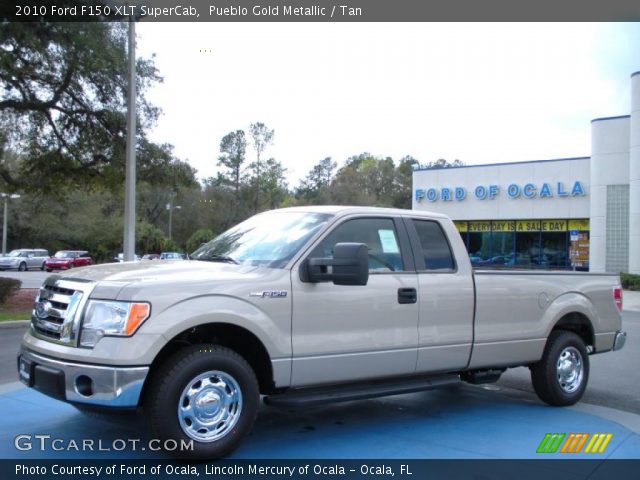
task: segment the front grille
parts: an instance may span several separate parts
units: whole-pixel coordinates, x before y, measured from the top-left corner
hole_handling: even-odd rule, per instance
[[[52,285],[44,285],[39,291],[32,314],[32,324],[35,331],[45,337],[56,340],[61,340],[65,333],[65,326],[74,319],[67,317],[75,313],[74,305],[82,298],[82,292],[75,290]]]

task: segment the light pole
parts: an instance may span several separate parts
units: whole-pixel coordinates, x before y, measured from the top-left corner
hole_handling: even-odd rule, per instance
[[[126,159],[125,180],[125,199],[123,253],[124,261],[133,261],[135,257],[135,222],[136,188],[136,85],[135,58],[135,18],[132,14],[129,19],[128,50],[128,79],[127,124]]]
[[[0,197],[4,198],[4,207],[3,224],[2,247],[2,255],[6,254],[8,219],[8,199],[15,199],[20,198],[20,194],[12,194],[0,193]]]
[[[170,241],[172,238],[172,214],[173,210],[181,209],[182,207],[179,205],[173,206],[172,203],[173,198],[170,198],[169,203],[166,204],[166,208],[169,212],[169,218],[168,237]]]

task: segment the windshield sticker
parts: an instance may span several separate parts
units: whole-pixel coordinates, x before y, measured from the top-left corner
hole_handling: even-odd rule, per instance
[[[384,229],[380,229],[378,232],[382,247],[383,253],[395,254],[399,253],[399,248],[393,230]]]

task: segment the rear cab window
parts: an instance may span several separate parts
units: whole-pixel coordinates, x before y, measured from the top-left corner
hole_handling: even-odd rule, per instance
[[[418,270],[444,272],[454,272],[456,269],[456,264],[447,238],[438,221],[431,220],[411,219],[415,228],[422,252],[417,254]]]

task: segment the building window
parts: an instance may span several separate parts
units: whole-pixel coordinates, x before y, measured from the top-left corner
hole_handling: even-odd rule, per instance
[[[588,240],[589,236],[589,219],[558,220],[515,220],[454,222],[467,248],[472,264],[477,267],[548,269],[563,269],[588,270],[589,260]]]

